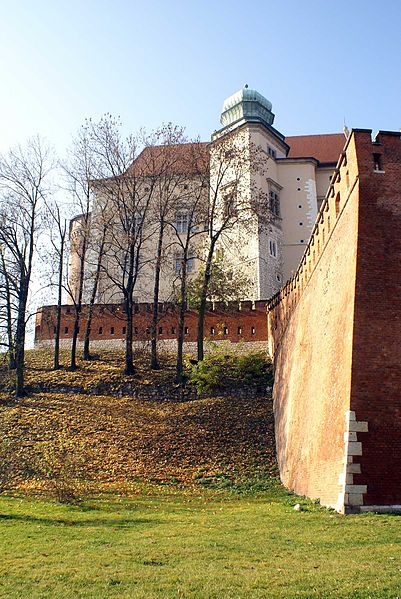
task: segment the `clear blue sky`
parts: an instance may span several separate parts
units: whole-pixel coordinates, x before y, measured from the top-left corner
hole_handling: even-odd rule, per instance
[[[98,117],[106,111],[121,116],[127,130],[134,131],[142,126],[151,128],[168,121],[185,125],[189,134],[209,139],[211,132],[219,126],[219,117],[223,99],[247,83],[272,100],[276,127],[287,135],[341,131],[344,117],[348,126],[398,130],[401,126],[401,0],[395,0],[308,0],[256,0],[252,2],[220,0],[186,1],[138,0],[1,0],[0,29],[0,150],[37,132],[47,137],[61,153],[72,135],[86,117]]]

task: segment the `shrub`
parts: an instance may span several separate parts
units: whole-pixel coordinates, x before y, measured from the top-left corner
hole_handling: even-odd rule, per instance
[[[19,449],[14,441],[11,440],[4,436],[0,441],[0,492],[2,492],[10,489],[13,483],[18,477],[20,473],[20,467],[19,458],[20,454]]]
[[[189,373],[189,381],[195,385],[199,394],[207,393],[214,389],[236,387],[249,387],[264,388],[272,382],[272,370],[271,363],[267,356],[264,352],[250,352],[243,354],[237,354],[227,351],[227,347],[214,347],[212,351],[206,354],[204,360],[192,366]]]
[[[74,441],[64,432],[60,432],[56,439],[42,442],[36,444],[35,451],[33,458],[33,469],[35,476],[47,481],[49,493],[62,503],[70,503],[75,502],[81,498],[87,491],[87,485],[83,475],[85,463],[88,461],[88,453],[83,445]]]

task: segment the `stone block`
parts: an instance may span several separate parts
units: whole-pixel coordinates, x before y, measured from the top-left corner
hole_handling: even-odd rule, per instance
[[[354,422],[356,419],[355,411],[347,411],[346,414],[346,421],[348,422],[353,420]]]
[[[362,494],[367,492],[367,485],[362,485],[346,484],[345,491],[351,494],[355,493],[358,494]]]
[[[345,442],[350,441],[357,441],[357,436],[356,432],[345,432],[344,435],[344,440]]]
[[[357,463],[347,464],[347,473],[354,474],[360,474],[361,472],[361,465]]]
[[[349,493],[348,496],[346,504],[352,506],[358,506],[363,505],[363,494],[359,493]]]
[[[350,421],[349,424],[349,431],[355,432],[368,432],[368,422],[362,421]]]
[[[360,442],[349,442],[348,445],[347,452],[349,456],[351,456],[358,455],[358,456],[362,455],[362,443]]]

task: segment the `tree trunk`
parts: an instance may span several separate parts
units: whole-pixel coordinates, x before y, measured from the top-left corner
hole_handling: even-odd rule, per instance
[[[160,277],[163,242],[164,230],[164,222],[161,221],[160,225],[158,242],[154,284],[153,303],[153,312],[151,330],[151,369],[159,369],[159,364],[157,354],[157,337],[158,315],[159,317],[158,309],[159,299]]]
[[[187,263],[186,257],[182,262],[180,298],[179,314],[177,336],[177,352],[176,375],[176,382],[180,384],[184,383],[183,354],[184,332],[186,300],[186,285]]]
[[[135,373],[135,370],[133,362],[133,305],[132,300],[127,296],[125,301],[126,323],[126,328],[125,351],[125,367],[124,374],[131,375]]]
[[[57,371],[60,367],[59,357],[60,351],[60,342],[61,320],[62,291],[63,268],[64,250],[64,239],[62,239],[60,250],[59,268],[58,291],[57,312],[56,329],[55,333],[54,350],[54,364],[53,369]]]
[[[12,318],[11,295],[9,284],[6,277],[6,299],[7,321],[7,329],[8,351],[8,355],[9,369],[13,371],[16,367],[16,362],[14,342],[13,336],[12,323]]]
[[[16,397],[22,397],[26,394],[24,386],[25,356],[25,336],[26,324],[25,320],[28,289],[27,281],[25,279],[20,286],[20,292],[15,342],[15,352],[16,374]]]
[[[94,306],[94,302],[91,297],[90,305],[89,303],[84,336],[83,356],[83,360],[87,361],[91,360],[90,347],[90,342],[91,326],[93,314]]]
[[[207,300],[207,295],[212,272],[212,262],[215,243],[212,241],[206,261],[204,279],[201,292],[199,309],[198,314],[197,339],[197,357],[198,361],[202,361],[204,357],[204,323]]]
[[[0,252],[2,268],[3,275],[5,280],[6,302],[7,335],[8,351],[8,357],[9,369],[13,371],[16,367],[15,356],[15,351],[13,335],[12,324],[12,315],[11,294],[10,285],[5,262],[4,256],[2,252]]]
[[[76,356],[77,345],[79,330],[80,316],[81,308],[75,305],[75,315],[73,333],[72,339],[71,352],[70,365],[69,370],[74,371],[77,369]]]
[[[84,338],[83,359],[86,360],[91,360],[90,349],[90,340],[91,326],[95,301],[97,292],[101,269],[105,243],[105,231],[104,231],[101,245],[99,251],[98,259],[94,282],[89,304]]]
[[[79,278],[78,293],[76,298],[74,298],[75,316],[73,333],[71,351],[70,370],[73,371],[77,369],[76,358],[77,343],[79,331],[80,318],[82,307],[82,302],[84,282],[87,241],[84,236],[84,239],[82,245],[82,252],[80,258],[80,265]]]

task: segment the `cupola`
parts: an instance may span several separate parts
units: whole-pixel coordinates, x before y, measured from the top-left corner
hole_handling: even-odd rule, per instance
[[[228,126],[240,120],[244,120],[248,122],[259,122],[270,127],[273,123],[275,115],[272,112],[272,103],[257,91],[249,88],[247,83],[243,88],[232,95],[224,101],[220,121],[223,126]]]

